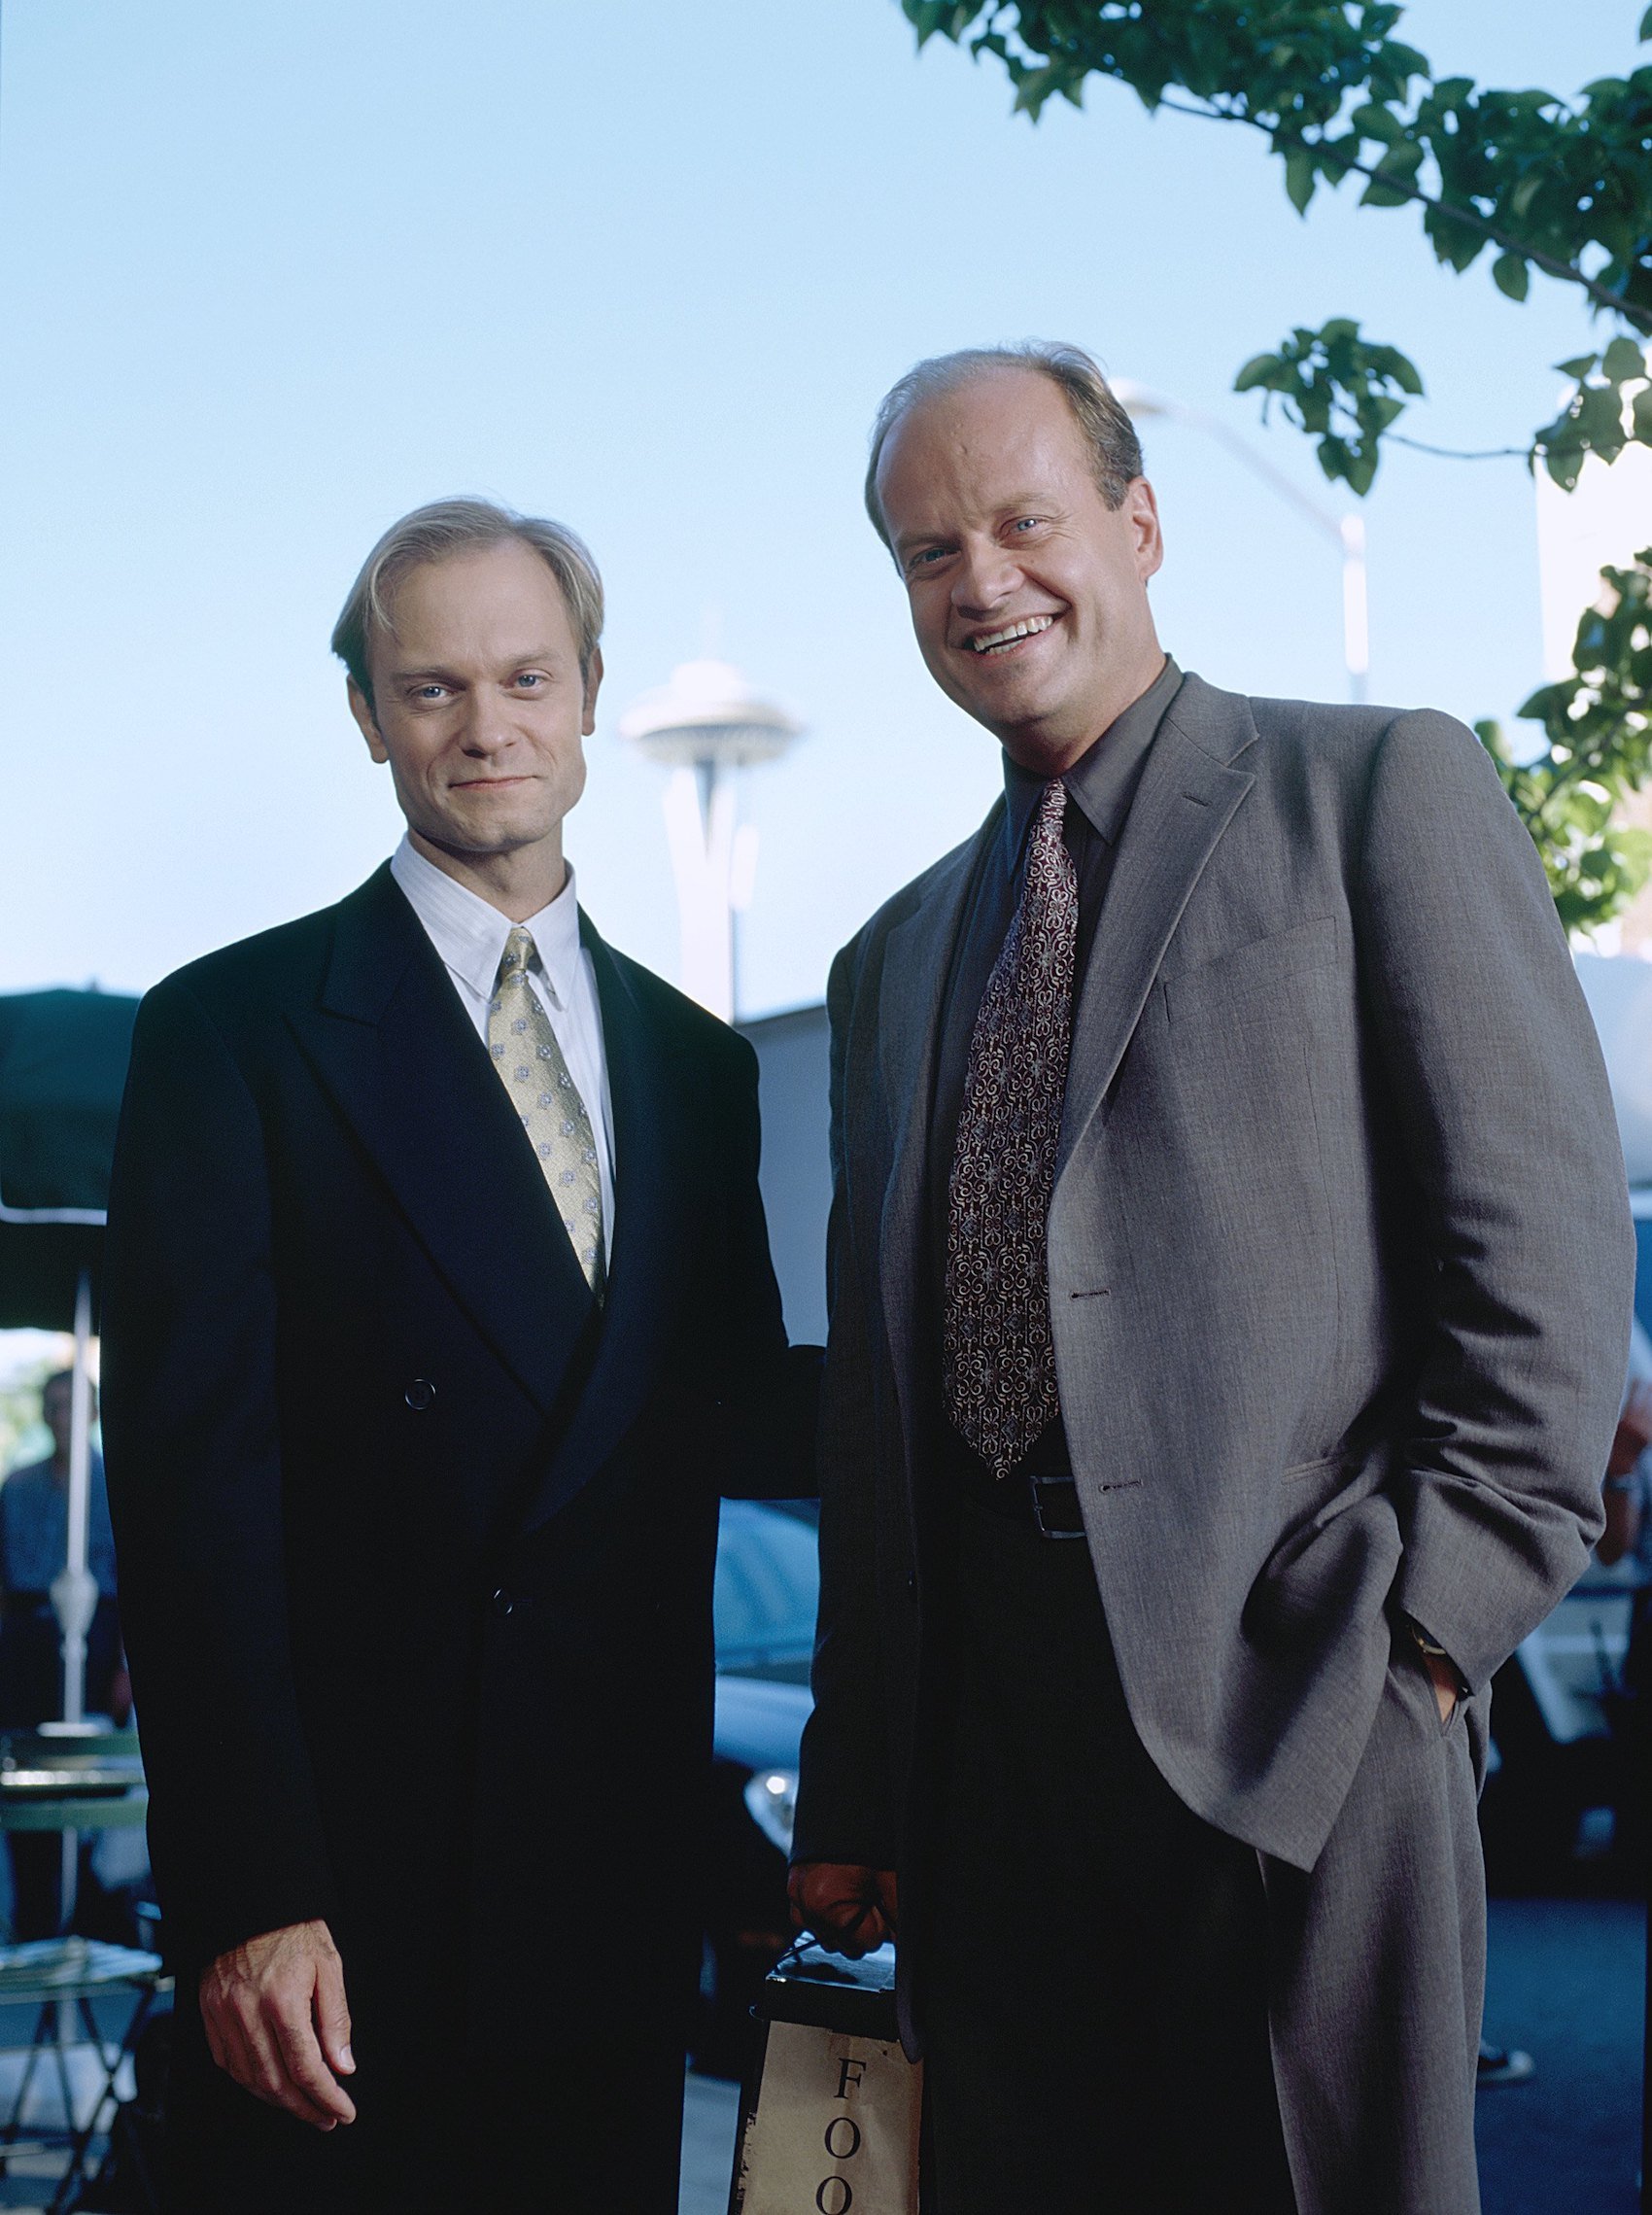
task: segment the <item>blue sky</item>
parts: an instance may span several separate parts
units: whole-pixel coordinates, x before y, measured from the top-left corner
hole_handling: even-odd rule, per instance
[[[742,1006],[752,1013],[819,997],[830,953],[877,903],[972,827],[994,789],[995,747],[933,691],[912,644],[900,590],[858,507],[866,425],[881,390],[921,353],[1026,333],[1078,339],[1124,374],[1221,415],[1324,498],[1310,448],[1227,392],[1237,363],[1297,324],[1343,312],[1414,354],[1430,387],[1417,435],[1476,446],[1518,442],[1544,416],[1588,326],[1569,294],[1539,280],[1526,308],[1433,269],[1411,217],[1324,201],[1299,223],[1251,134],[1142,112],[1114,87],[1032,128],[1012,117],[1002,75],[937,45],[918,57],[894,0],[716,0],[690,10],[671,0],[286,0],[278,9],[181,0],[8,0],[0,107],[0,989],[68,981],[137,989],[201,951],[333,899],[375,866],[398,832],[389,787],[357,740],[326,638],[358,561],[388,520],[424,499],[474,489],[568,520],[591,539],[610,586],[608,671],[587,796],[568,832],[587,906],[614,942],[671,974],[676,936],[656,772],[613,735],[623,706],[712,640],[809,726],[791,760],[749,777],[742,806],[764,841],[742,956]],[[1374,698],[1507,714],[1540,676],[1532,486],[1517,464],[1460,466],[1397,456],[1369,502]],[[1341,689],[1335,556],[1222,450],[1186,428],[1146,427],[1170,549],[1155,594],[1165,643],[1217,683],[1336,698]],[[1637,0],[1421,0],[1405,29],[1444,69],[1565,88],[1634,64]]]

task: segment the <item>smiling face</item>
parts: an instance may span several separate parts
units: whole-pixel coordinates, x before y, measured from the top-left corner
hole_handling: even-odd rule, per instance
[[[592,732],[602,663],[598,651],[582,676],[575,630],[555,575],[536,550],[519,540],[508,540],[413,569],[396,582],[392,601],[394,634],[381,631],[370,640],[371,706],[353,682],[350,705],[375,761],[388,763],[415,845],[468,871],[521,856],[550,863],[561,884],[561,822],[582,794],[586,775],[581,740]]]
[[[1110,510],[1094,479],[1088,448],[1059,386],[1039,371],[1012,367],[981,372],[957,388],[920,400],[899,419],[884,444],[877,477],[878,499],[926,664],[944,692],[998,738],[1012,757],[1035,772],[1053,775],[1074,761],[1156,676],[1162,665],[1146,589],[1163,557],[1154,497],[1145,478],[1134,479],[1119,509]]]

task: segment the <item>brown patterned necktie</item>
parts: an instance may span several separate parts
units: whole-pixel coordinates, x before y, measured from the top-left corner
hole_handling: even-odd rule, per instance
[[[1060,779],[1047,785],[1031,831],[1021,899],[986,986],[974,1027],[950,1177],[944,1325],[945,1395],[949,1421],[999,1479],[1009,1474],[1059,1411],[1048,1287],[1047,1226],[1068,1068],[1078,919],[1077,872],[1062,836],[1066,792]]]

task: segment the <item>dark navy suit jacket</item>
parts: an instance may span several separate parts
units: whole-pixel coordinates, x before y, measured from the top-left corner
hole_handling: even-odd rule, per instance
[[[384,868],[338,906],[203,959],[155,988],[139,1015],[111,1199],[105,1335],[106,1440],[130,1656],[153,1801],[152,1854],[174,1951],[187,1973],[255,1932],[325,1917],[341,1946],[362,2069],[412,2088],[432,2025],[496,2087],[530,2054],[631,2021],[675,2035],[698,1956],[691,1886],[658,1898],[657,1856],[685,1848],[710,1748],[711,1594],[719,1492],[810,1492],[813,1354],[788,1357],[759,1195],[756,1063],[746,1043],[581,924],[597,972],[615,1120],[616,1209],[607,1300],[599,1316],[507,1097],[419,921]]]

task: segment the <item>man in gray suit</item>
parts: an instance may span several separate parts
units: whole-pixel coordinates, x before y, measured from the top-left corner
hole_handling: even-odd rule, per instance
[[[1473,737],[1443,714],[1244,699],[1182,674],[1159,647],[1147,595],[1162,537],[1133,430],[1087,356],[1036,346],[923,363],[886,398],[875,430],[867,503],[907,585],[919,648],[942,689],[1003,744],[1006,792],[975,837],[887,902],[837,959],[831,981],[835,1196],[822,1516],[823,1599],[792,1875],[798,1916],[848,1953],[899,1931],[904,2032],[926,2055],[930,2186],[940,2214],[1467,2215],[1477,2206],[1471,2126],[1485,1921],[1475,1813],[1492,1672],[1581,1572],[1595,1534],[1628,1336],[1633,1243],[1605,1073],[1536,856]]]

